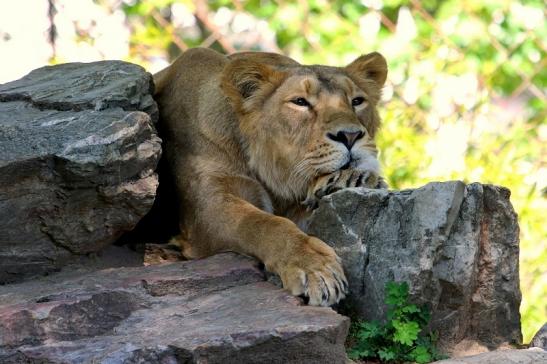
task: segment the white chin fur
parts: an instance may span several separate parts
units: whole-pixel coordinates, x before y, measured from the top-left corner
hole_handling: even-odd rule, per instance
[[[358,170],[368,171],[372,171],[376,173],[376,174],[380,174],[380,166],[378,161],[376,157],[372,155],[367,153],[362,153],[364,154],[358,153],[360,154],[353,157],[357,159],[357,163],[354,168]]]

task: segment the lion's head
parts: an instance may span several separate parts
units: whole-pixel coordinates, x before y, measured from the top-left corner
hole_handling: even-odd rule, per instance
[[[250,54],[232,59],[223,70],[221,86],[237,114],[250,167],[268,188],[280,197],[287,199],[302,199],[310,182],[316,177],[349,167],[355,169],[378,170],[377,151],[374,140],[380,121],[376,108],[387,74],[387,65],[384,57],[377,53],[372,53],[360,57],[344,68],[321,66],[303,66],[288,58],[280,56],[265,59],[263,55],[257,58]]]

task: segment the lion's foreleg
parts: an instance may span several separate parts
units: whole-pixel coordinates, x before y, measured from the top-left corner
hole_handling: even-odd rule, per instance
[[[338,257],[333,249],[319,239],[306,235],[291,221],[283,217],[276,216],[259,208],[245,199],[243,195],[250,196],[260,195],[259,191],[242,191],[241,186],[249,181],[242,181],[238,184],[234,184],[234,177],[229,177],[231,182],[217,181],[216,192],[201,200],[205,204],[200,208],[201,220],[207,221],[207,239],[214,240],[213,251],[233,251],[257,257],[264,263],[267,269],[280,275],[283,284],[292,294],[308,296],[312,305],[331,305],[343,298],[347,289],[346,279]],[[228,188],[217,188],[223,185]]]

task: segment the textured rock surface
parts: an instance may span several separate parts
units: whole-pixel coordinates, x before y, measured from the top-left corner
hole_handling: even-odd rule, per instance
[[[152,124],[157,116],[157,108],[151,96],[153,86],[151,76],[138,66],[119,61],[106,61],[87,64],[75,63],[41,68],[18,80],[0,86],[0,283],[18,280],[25,276],[45,273],[59,268],[75,255],[98,251],[114,241],[124,232],[131,229],[151,207],[156,193],[157,177],[154,172],[161,152],[160,141]]]
[[[258,269],[255,260],[228,253],[202,260],[134,268],[110,269],[70,278],[58,279],[54,276],[28,282],[0,287],[0,363],[267,363],[342,363],[346,360],[343,346],[350,320],[327,308],[302,306],[298,299],[264,281],[263,272]]]
[[[547,350],[547,324],[546,322],[534,336],[530,343],[531,348],[532,347],[536,347],[544,349],[542,350]]]
[[[547,364],[547,352],[541,349],[535,348],[534,349],[518,350],[500,350],[476,355],[452,359],[448,359],[434,362],[434,364]]]
[[[365,319],[382,319],[386,308],[383,304],[385,283],[392,280],[409,282],[413,302],[428,305],[432,312],[431,328],[439,333],[441,345],[448,351],[461,341],[473,341],[492,349],[504,343],[521,343],[519,306],[521,297],[519,287],[518,265],[519,247],[517,217],[509,201],[509,190],[499,187],[474,183],[469,185],[459,182],[429,183],[420,189],[401,191],[390,191],[359,189],[344,190],[324,198],[309,223],[308,231],[334,246],[343,261],[350,285],[351,294],[347,302],[353,311]]]
[[[151,265],[167,263],[172,262],[176,262],[184,259],[184,258],[180,250],[169,245],[165,244],[154,244],[150,243],[145,245],[144,249],[143,264],[146,265]]]
[[[152,97],[153,85],[150,75],[142,67],[122,61],[102,61],[90,63],[70,63],[53,66],[47,66],[33,71],[26,76],[19,80],[0,85],[0,101],[25,101],[39,109],[44,109],[66,111],[100,110],[116,108],[126,110],[143,111],[150,115],[155,123],[158,116],[157,106]]]

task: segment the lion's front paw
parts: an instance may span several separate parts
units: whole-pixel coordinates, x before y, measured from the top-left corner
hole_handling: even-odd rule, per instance
[[[286,262],[284,262],[278,272],[283,283],[284,288],[290,291],[293,295],[302,296],[309,298],[309,304],[317,306],[329,306],[339,302],[343,298],[347,292],[348,286],[339,258],[331,247],[320,240],[310,236],[306,243],[296,247],[291,253]]]
[[[313,209],[317,207],[318,202],[321,198],[344,188],[355,187],[382,188],[387,188],[385,180],[373,171],[349,169],[339,170],[330,174],[319,177],[310,187],[308,190],[307,196],[303,203],[308,209]]]

